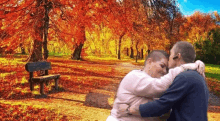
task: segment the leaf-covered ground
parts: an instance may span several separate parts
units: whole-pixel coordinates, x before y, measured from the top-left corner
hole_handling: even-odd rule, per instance
[[[110,60],[86,59],[86,61],[75,61],[68,58],[59,58],[53,57],[48,59],[52,64],[52,70],[49,71],[50,74],[61,74],[59,81],[59,91],[57,92],[53,90],[54,85],[54,81],[50,81],[48,86],[45,85],[45,90],[44,90],[48,97],[41,97],[39,93],[39,86],[37,83],[34,87],[34,91],[30,91],[28,82],[29,74],[25,70],[24,66],[26,62],[21,61],[26,58],[6,58],[0,58],[0,86],[1,84],[0,93],[0,119],[5,120],[64,120],[103,121],[107,118],[110,113],[111,108],[114,101],[115,93],[120,82],[123,77],[130,71],[134,69],[139,69],[143,67],[141,66],[132,64],[132,62],[128,60],[121,61],[115,60]],[[220,117],[220,106],[217,105],[213,105],[209,107],[208,117],[209,115],[209,121],[217,121]]]

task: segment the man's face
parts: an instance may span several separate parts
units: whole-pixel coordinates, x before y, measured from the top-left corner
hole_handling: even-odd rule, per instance
[[[149,65],[151,66],[150,73],[151,77],[157,78],[161,78],[160,77],[165,75],[167,72],[168,63],[168,59],[164,58],[161,59],[161,60],[154,62],[153,62]]]
[[[177,61],[173,58],[177,56],[173,54],[175,54],[174,51],[174,46],[170,51],[169,61],[168,66],[169,69],[176,67],[177,63]]]

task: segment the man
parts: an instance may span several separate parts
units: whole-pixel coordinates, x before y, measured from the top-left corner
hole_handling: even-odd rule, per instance
[[[143,118],[140,116],[133,115],[125,116],[121,116],[120,107],[120,105],[124,104],[129,105],[139,105],[153,100],[154,97],[158,97],[162,95],[162,94],[172,83],[175,77],[180,73],[184,71],[184,68],[191,69],[197,69],[198,66],[203,67],[205,67],[203,63],[198,61],[198,63],[185,64],[179,67],[173,68],[175,69],[170,69],[168,74],[166,76],[167,70],[168,60],[168,56],[165,51],[161,51],[157,50],[156,51],[152,51],[148,56],[145,61],[145,65],[143,70],[134,70],[128,73],[123,79],[120,84],[118,89],[116,98],[114,102],[113,108],[111,111],[111,116],[108,117],[107,121],[110,121],[114,119],[117,120],[127,121],[131,121],[160,120],[157,118]]]
[[[157,100],[143,104],[139,106],[132,105],[131,107],[127,108],[128,112],[135,115],[140,115],[143,117],[152,117],[159,116],[167,112],[172,109],[171,114],[167,121],[207,121],[207,119],[208,97],[209,93],[204,77],[195,71],[190,70],[181,73],[177,76],[176,77],[171,85],[161,97]],[[182,41],[176,43],[173,47],[170,52],[171,54],[169,58],[169,68],[173,68],[187,63],[191,63],[194,62],[196,56],[195,51],[193,47],[190,43]]]

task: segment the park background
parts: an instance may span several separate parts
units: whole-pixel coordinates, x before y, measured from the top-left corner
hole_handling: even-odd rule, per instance
[[[206,63],[206,80],[213,99],[210,103],[208,115],[210,121],[217,121],[220,117],[220,70],[220,18],[218,10],[192,10],[186,9],[185,3],[189,4],[190,0],[186,1],[166,0],[65,0],[2,0],[0,4],[0,83],[1,87],[0,92],[0,118],[4,120],[88,120],[105,120],[109,114],[114,100],[115,93],[121,80],[127,73],[133,69],[139,69],[143,67],[145,57],[151,50],[161,49],[168,52],[175,43],[180,40],[192,43],[195,48],[197,54],[197,58]],[[39,98],[39,85],[35,85],[35,91],[30,91],[28,82],[29,74],[25,69],[26,62],[36,62],[38,61],[50,61],[53,69],[49,71],[50,74],[57,73],[61,74],[59,81],[60,92],[53,92],[51,85],[55,84],[51,81],[48,87],[45,84],[45,92],[49,95],[45,98]],[[201,6],[202,2],[192,3],[191,6]],[[191,11],[190,15],[186,10]]]

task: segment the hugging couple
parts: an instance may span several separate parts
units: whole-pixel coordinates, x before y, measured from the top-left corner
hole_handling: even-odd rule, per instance
[[[165,120],[170,121],[208,121],[207,116],[208,100],[209,92],[206,84],[204,70],[205,72],[205,66],[203,62],[199,61],[194,62],[196,55],[195,51],[193,47],[190,43],[183,41],[178,41],[173,47],[170,51],[170,57],[165,51],[159,50],[155,50],[150,53],[146,58],[143,70],[134,70],[130,72],[124,77],[119,86],[110,116],[108,117],[106,121],[161,121]]]

